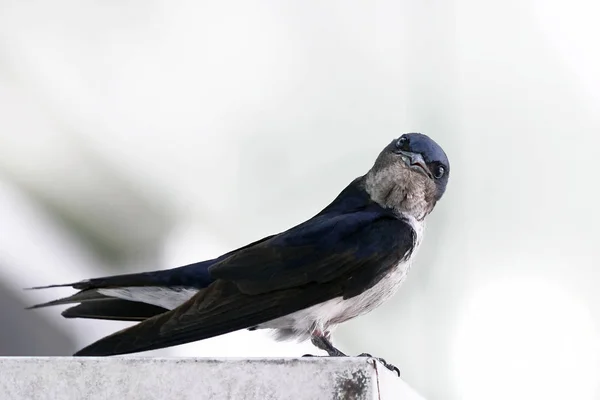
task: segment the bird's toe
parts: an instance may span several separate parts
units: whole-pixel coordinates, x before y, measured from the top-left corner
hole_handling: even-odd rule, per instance
[[[385,359],[377,357],[373,357],[371,354],[367,353],[362,353],[357,356],[359,357],[365,357],[372,358],[376,360],[385,367],[391,371],[396,373],[400,378],[400,372],[399,368],[392,364],[387,362]]]

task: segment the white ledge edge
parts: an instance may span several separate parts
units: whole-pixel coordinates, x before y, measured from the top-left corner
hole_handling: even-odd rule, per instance
[[[424,400],[401,379],[373,359],[363,358],[255,358],[246,359],[226,358],[151,358],[125,357],[97,358],[51,357],[0,357],[0,391],[2,400],[34,399],[38,400],[175,399],[185,400],[210,399],[256,400],[272,399],[321,400],[372,400]]]

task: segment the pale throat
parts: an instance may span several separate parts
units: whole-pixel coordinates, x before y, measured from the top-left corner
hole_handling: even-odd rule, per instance
[[[433,207],[433,203],[429,200],[433,198],[434,185],[428,178],[417,172],[411,170],[398,164],[386,166],[382,168],[373,168],[367,173],[365,181],[365,190],[370,195],[371,199],[384,208],[392,209],[399,214],[406,214],[410,215],[419,221],[424,219],[431,211]]]

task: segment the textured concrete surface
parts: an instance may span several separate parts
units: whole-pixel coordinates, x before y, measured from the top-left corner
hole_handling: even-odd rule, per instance
[[[12,358],[0,358],[0,396],[1,400],[26,399],[44,400],[139,399],[215,399],[256,400],[284,399],[307,400],[369,400],[373,399],[424,400],[397,376],[370,359],[362,358],[336,359],[315,358],[293,359],[229,359],[119,358],[32,358],[16,357]]]

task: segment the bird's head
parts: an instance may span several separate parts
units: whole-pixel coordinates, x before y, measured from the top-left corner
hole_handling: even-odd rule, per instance
[[[373,200],[386,208],[391,208],[398,212],[407,213],[420,220],[432,211],[437,201],[441,198],[445,191],[449,176],[450,168],[448,159],[441,147],[426,135],[418,133],[407,133],[394,140],[381,152],[372,168],[366,175],[365,188]]]

